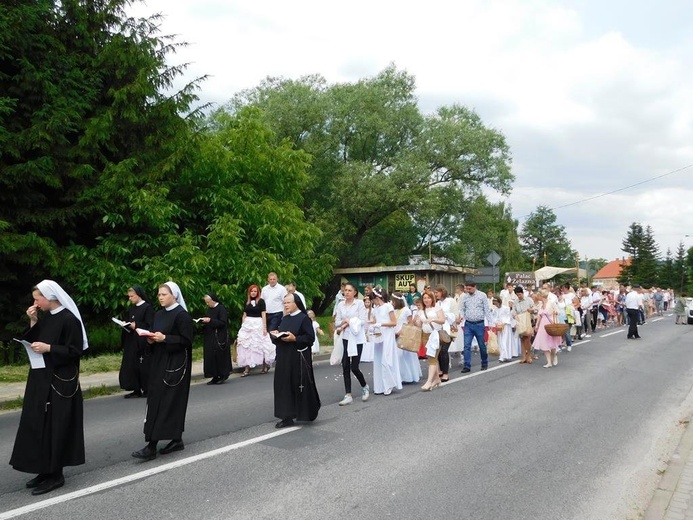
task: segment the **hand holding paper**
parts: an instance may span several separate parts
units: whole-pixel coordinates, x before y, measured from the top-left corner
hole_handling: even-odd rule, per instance
[[[36,369],[45,368],[45,361],[42,354],[34,351],[31,343],[25,340],[21,340],[16,338],[12,338],[16,341],[20,343],[25,347],[30,363],[32,369]]]

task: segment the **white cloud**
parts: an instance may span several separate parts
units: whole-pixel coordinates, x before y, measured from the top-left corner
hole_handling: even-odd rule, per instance
[[[354,81],[378,73],[391,62],[415,75],[421,107],[428,112],[443,104],[461,103],[477,110],[486,123],[506,134],[514,158],[513,169],[518,181],[510,200],[517,217],[528,214],[540,204],[556,207],[637,183],[693,163],[693,54],[692,19],[655,19],[677,11],[679,0],[662,0],[658,9],[629,9],[627,18],[602,2],[588,0],[579,3],[550,0],[481,0],[412,2],[354,0],[347,4],[313,0],[256,2],[232,0],[152,0],[131,10],[139,15],[160,11],[166,15],[161,29],[193,44],[176,55],[176,62],[192,62],[189,78],[210,73],[211,78],[202,85],[202,100],[224,103],[238,91],[255,86],[267,76],[292,77],[320,73],[330,82]],[[620,243],[632,221],[651,225],[663,252],[693,236],[692,168],[647,184],[555,212],[577,249],[589,257],[620,257]]]

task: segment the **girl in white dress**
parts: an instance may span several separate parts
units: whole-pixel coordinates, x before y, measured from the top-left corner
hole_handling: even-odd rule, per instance
[[[423,308],[416,313],[415,324],[421,326],[424,333],[430,334],[425,346],[426,350],[426,356],[428,363],[428,375],[426,383],[421,387],[423,391],[430,391],[441,384],[438,361],[437,357],[439,348],[439,343],[438,332],[442,327],[445,322],[445,317],[442,309],[435,307],[435,297],[430,290],[425,290],[421,297]]]
[[[413,352],[398,348],[398,354],[401,378],[403,383],[417,383],[422,376],[422,371],[417,352]],[[406,305],[406,298],[400,293],[396,292],[391,295],[391,303],[395,311],[395,316],[397,320],[397,324],[395,328],[395,336],[397,337],[403,325],[411,322],[412,316],[412,311]]]
[[[510,308],[507,304],[503,305],[500,298],[494,296],[492,309],[494,316],[494,325],[496,329],[500,354],[499,357],[499,362],[504,362],[511,361],[513,354],[513,346],[515,334],[512,329],[514,324]]]
[[[387,294],[385,290],[378,288],[373,288],[371,295],[373,306],[372,316],[376,320],[374,327],[380,330],[381,335],[376,337],[374,348],[373,375],[373,390],[375,394],[390,395],[394,389],[402,389],[402,381],[400,373],[399,362],[395,337],[395,328],[397,324],[393,306],[387,300]]]
[[[368,335],[366,335],[365,344],[364,342],[362,354],[360,360],[362,362],[372,363],[374,355],[374,343],[370,341]],[[372,303],[369,297],[365,297],[363,301],[367,314],[366,325],[364,325],[367,330],[375,321],[372,316]]]
[[[319,323],[316,319],[315,314],[312,310],[308,310],[307,314],[311,319],[315,335],[315,339],[311,349],[311,354],[317,354],[320,352],[320,348],[319,335],[324,335],[324,333],[320,327]]]

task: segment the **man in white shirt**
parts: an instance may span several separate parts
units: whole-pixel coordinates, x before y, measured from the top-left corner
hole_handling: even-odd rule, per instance
[[[278,276],[273,272],[268,273],[268,285],[264,286],[261,291],[261,297],[264,301],[266,306],[266,311],[267,331],[277,330],[283,314],[283,300],[287,293],[286,288],[282,285],[278,283]]]
[[[642,288],[638,285],[633,285],[631,289],[627,294],[625,300],[625,305],[629,323],[627,338],[630,339],[640,339],[637,326],[639,318],[640,309],[643,303],[642,297],[640,293]]]
[[[301,300],[305,308],[308,309],[304,295],[296,289],[296,285],[295,282],[288,282],[290,283],[286,284],[285,289],[286,289],[288,294],[293,294],[299,297]]]

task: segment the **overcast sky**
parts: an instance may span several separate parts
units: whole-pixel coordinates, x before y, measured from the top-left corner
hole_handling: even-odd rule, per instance
[[[415,76],[420,108],[427,113],[442,105],[462,104],[477,111],[486,124],[505,134],[513,156],[514,189],[507,200],[520,224],[540,204],[552,207],[572,244],[582,257],[614,259],[622,256],[621,243],[632,221],[652,226],[662,254],[682,241],[687,248],[693,246],[693,89],[693,20],[687,0],[457,0],[400,1],[258,0],[148,0],[131,8],[133,15],[165,14],[162,31],[192,44],[174,57],[175,62],[191,62],[188,78],[209,74],[200,94],[202,100],[223,104],[240,90],[254,87],[267,76],[294,78],[318,73],[332,83],[349,82],[376,75],[391,63]]]

